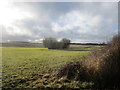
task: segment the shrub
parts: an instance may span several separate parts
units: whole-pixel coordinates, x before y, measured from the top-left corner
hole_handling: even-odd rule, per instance
[[[106,47],[103,47],[101,51],[89,53],[91,54],[86,57],[85,57],[83,61],[79,62],[72,62],[59,69],[58,72],[57,76],[60,77],[66,77],[71,80],[88,81],[90,81],[94,82],[95,86],[95,88],[120,88],[120,35],[118,35],[114,37],[113,38]]]

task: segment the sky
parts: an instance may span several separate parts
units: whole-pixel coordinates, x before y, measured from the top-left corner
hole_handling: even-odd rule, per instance
[[[33,42],[37,43],[42,42],[43,39],[47,37],[53,37],[58,39],[59,40],[63,38],[67,38],[71,40],[71,42],[77,43],[81,43],[94,42],[100,43],[105,42],[112,38],[114,35],[118,33],[118,3],[116,2],[15,2],[9,3],[3,2],[0,6],[2,12],[0,16],[0,26],[2,30],[2,42],[18,41]]]

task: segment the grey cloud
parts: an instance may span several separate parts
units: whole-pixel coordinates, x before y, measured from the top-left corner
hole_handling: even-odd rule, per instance
[[[25,12],[30,12],[30,13],[35,16],[31,18],[26,18],[22,20],[14,22],[11,27],[15,26],[16,27],[17,27],[22,30],[20,31],[22,32],[25,30],[32,34],[31,35],[27,34],[22,35],[16,34],[12,35],[6,31],[10,30],[10,28],[6,27],[7,28],[3,28],[3,39],[4,41],[9,40],[15,40],[24,41],[33,40],[37,40],[41,39],[45,37],[55,37],[59,39],[64,37],[68,38],[72,40],[72,42],[77,41],[75,42],[85,41],[89,42],[95,40],[93,41],[100,42],[105,41],[106,38],[110,38],[115,34],[117,33],[117,22],[118,18],[117,9],[117,3],[98,3],[86,2],[82,3],[76,2],[78,3],[72,2],[73,3],[58,2],[60,3],[52,2],[45,2],[47,3],[41,2],[26,2],[22,3],[14,3],[13,6],[15,6],[18,8],[19,8]],[[102,20],[100,24],[89,29],[89,31],[83,34],[84,33],[79,33],[80,30],[82,30],[81,27],[77,27],[77,26],[67,30],[63,31],[56,32],[51,28],[53,28],[52,23],[56,23],[60,25],[61,26],[65,26],[64,24],[59,22],[60,17],[65,15],[73,11],[78,11],[83,14],[94,17],[99,15],[100,17],[101,15],[101,20]],[[114,29],[111,25],[115,26],[115,28]],[[14,29],[13,31],[15,31]]]

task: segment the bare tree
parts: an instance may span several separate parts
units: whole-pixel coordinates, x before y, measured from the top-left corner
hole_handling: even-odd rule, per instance
[[[63,44],[63,48],[62,46],[63,49],[68,48],[70,44],[70,40],[65,38],[63,38],[60,42],[64,43]]]
[[[49,37],[50,38],[45,38],[43,41],[44,46],[48,48],[49,49],[55,49],[56,48],[57,40],[55,38]]]

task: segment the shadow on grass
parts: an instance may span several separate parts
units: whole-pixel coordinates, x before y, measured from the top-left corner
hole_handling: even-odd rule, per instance
[[[66,51],[93,51],[91,50],[63,50]]]

